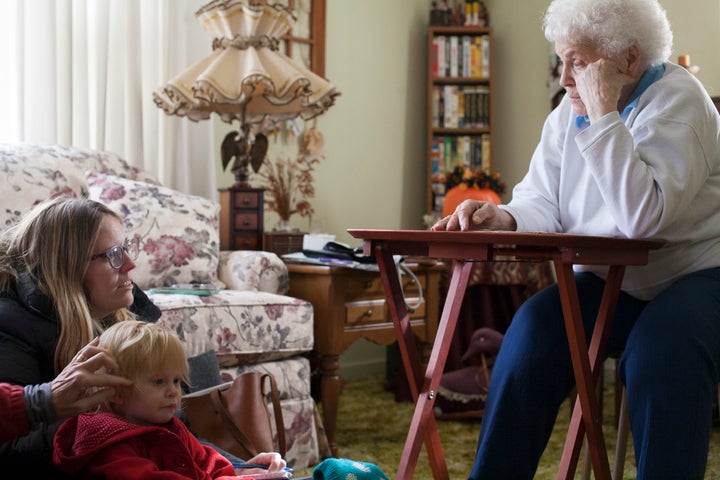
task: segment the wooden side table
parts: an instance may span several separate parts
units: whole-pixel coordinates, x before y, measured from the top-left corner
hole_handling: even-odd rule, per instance
[[[396,340],[394,325],[387,306],[380,274],[377,272],[334,266],[287,263],[290,276],[289,295],[312,302],[314,309],[314,353],[319,357],[321,378],[321,400],[324,424],[332,454],[338,456],[338,448],[335,437],[340,388],[339,365],[339,356],[357,340],[363,338],[381,345],[389,345]],[[410,311],[410,329],[423,345],[427,356],[437,330],[439,314],[439,277],[445,265],[438,263],[429,265],[409,264],[422,288],[423,302]],[[403,275],[402,280],[405,299],[408,305],[413,306],[417,303],[419,290],[411,276]]]
[[[263,248],[263,238],[264,222],[263,218],[264,204],[264,189],[254,188],[241,189],[232,187],[227,189],[220,189],[220,249],[225,250],[259,250]]]

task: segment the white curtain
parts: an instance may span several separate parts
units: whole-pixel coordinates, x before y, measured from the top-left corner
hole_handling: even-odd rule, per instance
[[[212,120],[196,123],[184,118],[166,115],[153,102],[151,93],[189,65],[210,52],[212,39],[196,20],[193,14],[208,0],[2,0],[0,8],[0,62],[4,71],[0,89],[11,104],[0,110],[0,141],[7,142],[55,143],[108,150],[121,155],[132,164],[152,171],[167,187],[213,199],[217,199],[215,143]]]

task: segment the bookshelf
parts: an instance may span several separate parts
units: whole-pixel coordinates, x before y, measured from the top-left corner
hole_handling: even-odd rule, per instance
[[[430,26],[428,32],[427,131],[427,180],[426,210],[429,215],[440,216],[445,192],[445,174],[452,171],[456,166],[466,166],[472,171],[481,169],[490,174],[493,170],[492,141],[493,116],[492,97],[492,52],[493,46],[492,27]]]

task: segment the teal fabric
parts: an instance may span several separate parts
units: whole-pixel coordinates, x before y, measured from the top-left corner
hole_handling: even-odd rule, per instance
[[[371,463],[363,462],[342,458],[327,458],[314,468],[312,478],[314,480],[389,480],[379,467]]]

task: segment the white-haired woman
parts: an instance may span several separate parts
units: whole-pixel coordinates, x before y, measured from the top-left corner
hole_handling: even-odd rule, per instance
[[[547,119],[525,178],[514,188],[511,203],[502,206],[469,200],[434,226],[433,230],[471,230],[480,228],[577,233],[667,240],[665,247],[651,253],[648,266],[627,268],[607,351],[620,355],[619,375],[626,388],[639,478],[703,479],[710,436],[713,395],[720,373],[720,208],[720,117],[704,87],[685,69],[667,61],[672,48],[672,32],[664,10],[656,0],[553,0],[546,12],[543,31],[562,61],[561,83],[567,95]],[[471,479],[532,478],[552,430],[559,408],[575,384],[557,288],[550,286],[525,302],[513,318],[494,367]],[[587,336],[591,334],[604,285],[604,270],[580,265],[575,272]]]

